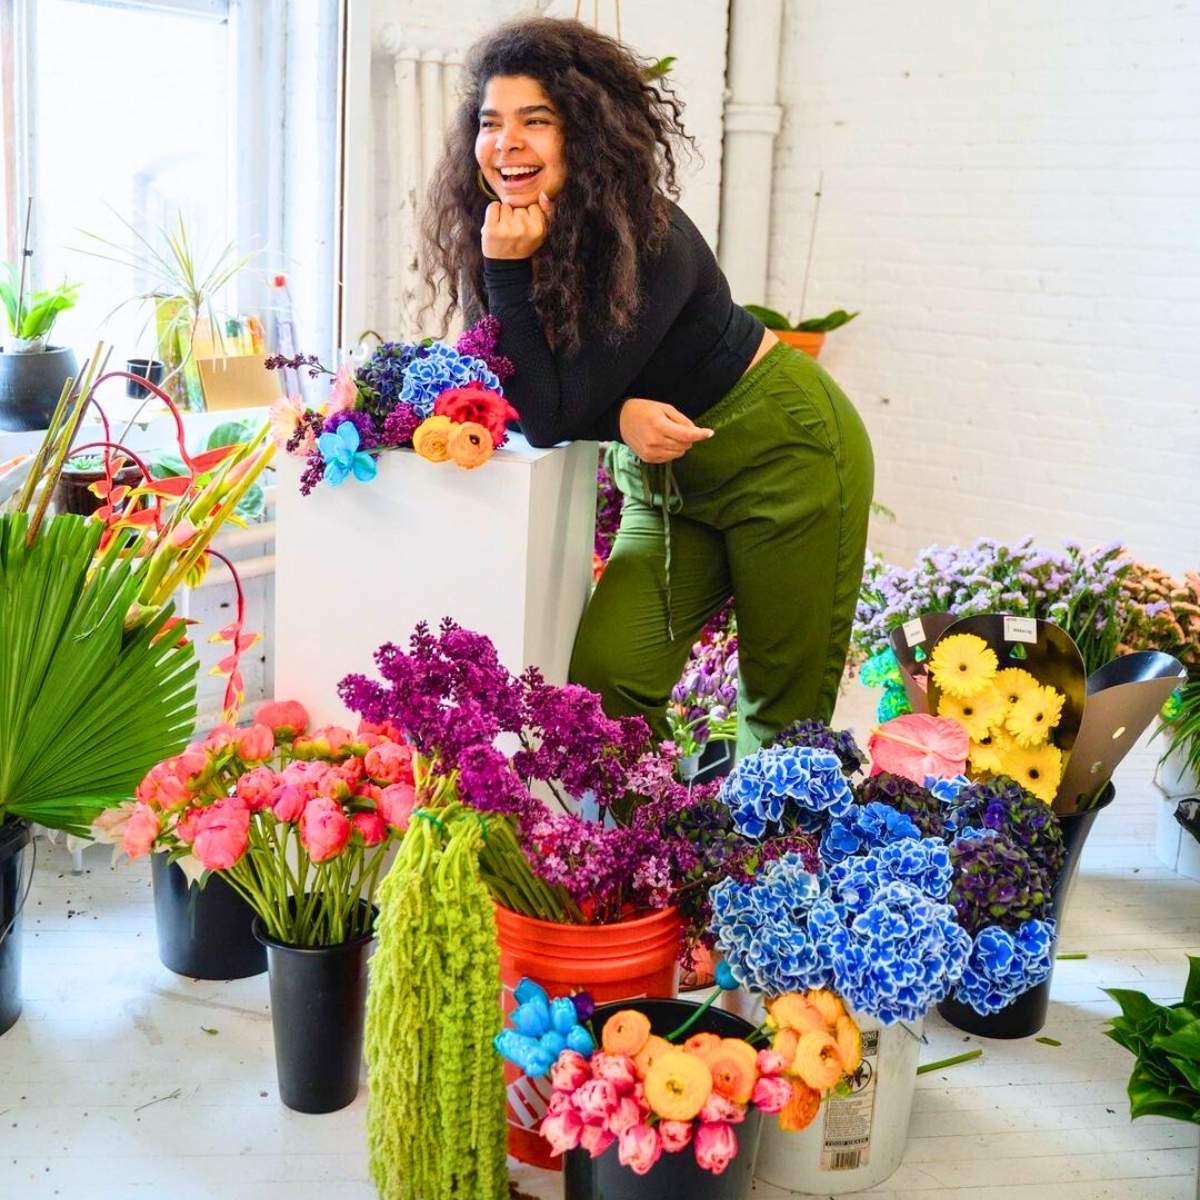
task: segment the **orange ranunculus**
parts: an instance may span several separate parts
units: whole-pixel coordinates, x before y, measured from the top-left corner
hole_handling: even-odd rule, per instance
[[[776,999],[768,1004],[768,1011],[776,1026],[782,1029],[792,1029],[802,1034],[811,1030],[824,1031],[826,1027],[826,1022],[821,1012],[810,1004],[805,996],[795,993],[790,993]]]
[[[798,1132],[806,1128],[815,1117],[819,1109],[821,1101],[820,1093],[799,1080],[793,1080],[791,1098],[779,1114],[779,1125],[781,1130],[788,1132]]]
[[[651,1036],[651,1025],[649,1019],[643,1014],[635,1010],[621,1010],[607,1020],[602,1031],[602,1046],[606,1054],[615,1055],[624,1055],[634,1059],[644,1047]]]
[[[862,1061],[862,1040],[859,1028],[850,1016],[845,1014],[837,1020],[835,1034],[844,1070],[848,1075],[857,1071]]]
[[[722,1038],[718,1048],[711,1052],[705,1060],[712,1075],[714,1092],[736,1103],[744,1104],[749,1102],[758,1076],[756,1050],[746,1042],[740,1039]]]
[[[425,419],[413,433],[413,449],[422,457],[431,462],[440,463],[449,460],[448,442],[455,425],[448,417],[437,415]]]
[[[809,1086],[820,1091],[825,1091],[834,1086],[843,1075],[843,1064],[837,1041],[827,1032],[810,1031],[801,1036],[791,1070]]]
[[[772,1045],[772,1048],[784,1058],[786,1064],[784,1070],[790,1072],[795,1058],[800,1036],[794,1029],[786,1028],[781,1028],[775,1035]]]
[[[494,443],[491,435],[485,427],[475,422],[456,423],[449,436],[447,450],[450,458],[457,465],[465,469],[474,469],[484,464],[493,455]]]
[[[819,1012],[827,1029],[833,1030],[839,1018],[845,1014],[845,1008],[840,998],[833,993],[823,988],[809,990],[805,997],[810,1006]]]
[[[639,1078],[644,1078],[649,1069],[661,1054],[675,1048],[664,1039],[656,1035],[651,1035],[634,1059],[635,1065]]]
[[[648,1071],[645,1080],[645,1097],[653,1112],[663,1120],[690,1121],[698,1114],[712,1091],[713,1081],[710,1071],[701,1059],[680,1049],[673,1048],[658,1057]]]
[[[683,1050],[706,1061],[708,1056],[720,1046],[721,1038],[715,1034],[706,1032],[694,1034],[683,1043]]]

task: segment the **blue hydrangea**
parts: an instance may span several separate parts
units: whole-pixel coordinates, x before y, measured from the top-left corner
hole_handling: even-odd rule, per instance
[[[962,814],[958,806],[959,796],[963,789],[972,786],[971,781],[967,776],[960,774],[943,780],[932,776],[925,776],[923,787],[943,804],[943,819],[947,835],[952,838],[962,823]]]
[[[744,836],[761,839],[769,825],[778,825],[785,829],[816,833],[821,831],[830,819],[843,816],[854,803],[853,792],[841,769],[841,762],[834,752],[806,746],[778,746],[760,750],[742,759],[722,784],[720,798],[730,810],[734,824]]]
[[[988,926],[977,933],[971,946],[969,958],[955,992],[955,999],[983,1015],[995,1013],[1006,1007],[1027,991],[1043,982],[1052,971],[1055,922],[1030,918],[1011,932],[999,926]]]
[[[919,839],[920,833],[910,817],[894,808],[879,802],[872,802],[866,805],[853,805],[845,814],[830,821],[822,836],[820,850],[822,861],[828,864],[836,864],[847,858],[902,838]]]
[[[953,876],[953,866],[949,847],[940,839],[906,837],[875,848],[867,853],[849,858],[831,867],[828,874],[831,891],[850,911],[857,911],[875,891],[889,882],[900,881],[910,884],[933,901],[942,901],[949,895]]]
[[[412,406],[421,418],[426,418],[432,413],[435,401],[443,391],[476,382],[502,394],[503,389],[498,378],[481,359],[461,353],[445,343],[435,342],[427,347],[422,347],[406,366],[399,400]]]

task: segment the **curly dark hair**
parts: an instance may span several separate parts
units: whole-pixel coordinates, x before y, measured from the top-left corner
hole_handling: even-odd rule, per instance
[[[584,330],[613,337],[631,329],[640,308],[643,266],[668,237],[669,201],[678,197],[677,152],[695,145],[681,123],[683,105],[667,83],[647,77],[647,63],[613,39],[575,20],[536,18],[506,24],[475,44],[467,54],[462,76],[462,98],[448,131],[446,148],[429,191],[422,226],[422,266],[430,297],[446,285],[445,319],[461,306],[470,316],[484,309],[483,262],[479,235],[489,201],[478,186],[474,146],[486,84],[494,76],[526,76],[535,79],[554,103],[563,124],[566,183],[556,200],[547,240],[535,257],[533,299],[550,345],[571,352],[579,347]]]

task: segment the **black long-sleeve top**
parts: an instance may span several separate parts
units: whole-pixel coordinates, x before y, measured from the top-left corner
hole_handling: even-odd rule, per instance
[[[632,330],[618,339],[585,331],[579,351],[569,355],[550,349],[530,293],[534,275],[530,259],[484,260],[487,310],[501,320],[498,350],[513,361],[517,371],[505,384],[505,395],[520,414],[521,429],[532,446],[548,447],[565,440],[617,440],[620,409],[625,398],[641,397],[670,403],[695,420],[731,389],[745,371],[761,341],[764,326],[731,299],[729,286],[709,246],[683,210],[672,204],[667,242],[654,260],[643,266],[643,302]]]

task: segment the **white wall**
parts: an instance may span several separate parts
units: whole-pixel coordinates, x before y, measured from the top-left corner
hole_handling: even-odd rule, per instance
[[[829,340],[822,360],[858,402],[873,434],[879,466],[878,498],[896,511],[897,523],[876,528],[872,544],[903,562],[921,545],[995,535],[1125,542],[1135,554],[1177,571],[1200,558],[1200,94],[1200,5],[1149,0],[1061,0],[1053,4],[994,4],[981,0],[858,1],[789,0],[782,60],[783,130],[776,155],[769,302],[794,312],[800,294],[816,180],[824,169],[824,191],[806,308],[810,316],[841,306],[864,314]]]

